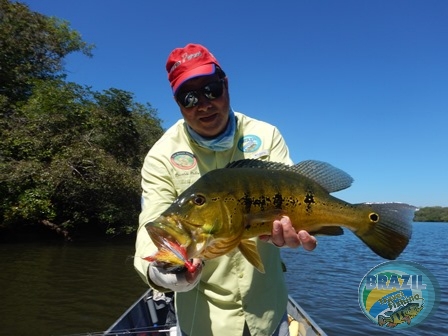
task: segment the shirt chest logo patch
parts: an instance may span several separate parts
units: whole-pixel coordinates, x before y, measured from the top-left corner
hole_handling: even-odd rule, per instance
[[[256,151],[260,148],[261,144],[261,139],[256,135],[245,135],[244,137],[240,138],[238,142],[238,146],[239,150],[245,153],[251,153]]]
[[[170,160],[173,166],[174,166],[180,169],[187,170],[194,168],[197,164],[197,161],[195,157],[192,153],[184,151],[180,151],[172,154]]]

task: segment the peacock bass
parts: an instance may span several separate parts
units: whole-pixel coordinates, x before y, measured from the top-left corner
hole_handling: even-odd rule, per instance
[[[226,254],[237,247],[248,261],[261,272],[265,270],[257,250],[256,244],[251,238],[271,233],[273,221],[285,215],[289,216],[296,231],[305,230],[312,234],[338,235],[343,233],[342,227],[350,230],[378,255],[387,259],[396,259],[407,245],[411,237],[413,216],[416,208],[405,203],[367,203],[351,204],[329,194],[349,187],[354,180],[346,173],[325,162],[309,160],[290,166],[279,163],[245,159],[231,163],[224,168],[211,171],[204,175],[182,193],[157,219],[145,226],[158,251],[153,255],[145,258],[156,266],[168,269],[183,266],[191,267],[189,260],[193,258],[212,259]]]

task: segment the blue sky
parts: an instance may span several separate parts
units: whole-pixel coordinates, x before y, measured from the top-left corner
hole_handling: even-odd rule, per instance
[[[209,2],[200,1],[100,0],[61,1],[57,0],[23,0],[32,10],[69,21],[72,28],[80,32],[85,41],[96,45],[93,58],[71,54],[66,61],[69,80],[101,90],[113,87],[134,93],[136,100],[156,107],[166,129],[181,116],[171,94],[165,70],[166,59],[171,50],[191,42],[205,44],[218,59],[229,78],[232,107],[236,110],[276,125],[287,141],[293,160],[317,159],[328,162],[348,172],[355,180],[352,187],[334,195],[350,202],[404,202],[419,206],[448,206],[448,0],[301,0],[249,1],[233,0]]]

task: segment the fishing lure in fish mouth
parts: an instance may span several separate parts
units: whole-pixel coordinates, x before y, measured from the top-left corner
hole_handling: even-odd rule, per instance
[[[157,267],[159,263],[163,267],[161,268],[166,268],[164,263],[160,263],[159,260],[165,260],[169,261],[172,265],[183,266],[189,271],[187,272],[193,273],[197,270],[198,266],[193,264],[192,261],[187,259],[187,252],[185,248],[179,244],[168,240],[162,236],[161,240],[161,245],[158,250],[154,255],[142,258],[145,260],[156,264]]]

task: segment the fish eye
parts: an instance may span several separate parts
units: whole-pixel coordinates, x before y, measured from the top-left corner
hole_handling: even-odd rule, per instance
[[[198,194],[197,195],[193,195],[193,198],[192,199],[194,204],[197,205],[201,206],[202,205],[206,202],[206,200],[205,196]]]

